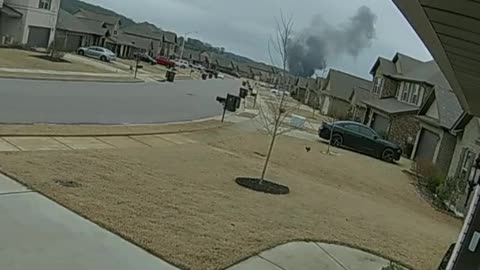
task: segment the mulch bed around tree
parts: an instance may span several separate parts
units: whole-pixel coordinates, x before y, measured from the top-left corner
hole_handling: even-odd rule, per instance
[[[290,191],[288,187],[280,184],[275,183],[265,180],[261,181],[260,179],[254,178],[248,178],[240,177],[235,179],[235,182],[241,186],[256,191],[277,195],[284,195],[289,193]]]

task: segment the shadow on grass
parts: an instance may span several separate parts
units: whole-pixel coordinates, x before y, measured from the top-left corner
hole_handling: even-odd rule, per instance
[[[30,57],[38,58],[44,60],[51,62],[60,63],[71,63],[70,61],[60,58],[51,57],[50,55],[30,55]]]

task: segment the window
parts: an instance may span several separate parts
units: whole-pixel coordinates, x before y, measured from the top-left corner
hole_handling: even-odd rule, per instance
[[[371,129],[366,127],[361,126],[359,127],[360,129],[360,133],[365,136],[369,138],[374,138],[376,135],[376,133],[372,130]]]
[[[358,133],[360,132],[359,126],[355,124],[346,124],[342,126],[349,131],[355,132]]]
[[[39,8],[42,9],[50,10],[51,4],[51,0],[40,0],[39,3]]]
[[[411,94],[410,101],[411,104],[418,105],[420,90],[420,85],[416,84],[418,85],[414,85],[414,88]]]
[[[462,157],[460,161],[458,172],[458,177],[461,179],[467,179],[468,176],[472,168],[475,157],[475,153],[466,148],[463,149]]]
[[[117,35],[118,33],[118,31],[116,30],[114,30],[114,35]]]
[[[376,77],[375,80],[373,89],[373,93],[376,94],[380,93],[381,91],[382,86],[383,82],[383,78],[380,77]]]
[[[403,91],[402,92],[401,97],[401,101],[408,102],[409,92],[410,87],[410,83],[404,83]]]

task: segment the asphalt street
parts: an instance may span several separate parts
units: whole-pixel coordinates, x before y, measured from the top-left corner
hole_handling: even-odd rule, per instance
[[[195,120],[220,115],[222,111],[221,105],[216,102],[215,98],[230,93],[238,95],[241,81],[237,80],[213,80],[201,81],[197,80],[179,81],[172,83],[108,83],[12,80],[0,80],[0,123],[7,124],[26,124],[39,123],[62,124],[135,124],[160,123]]]

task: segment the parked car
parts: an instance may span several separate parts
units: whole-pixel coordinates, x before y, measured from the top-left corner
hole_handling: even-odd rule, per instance
[[[286,96],[290,96],[290,93],[288,91],[284,91],[276,89],[271,89],[270,92],[275,95],[277,96],[281,96],[282,94],[282,93]]]
[[[80,47],[77,51],[78,55],[86,56],[99,59],[102,61],[108,62],[116,60],[116,54],[111,51],[105,48],[96,46],[92,46],[90,47]]]
[[[320,137],[327,140],[331,140],[331,144],[337,147],[344,147],[352,149],[362,153],[380,158],[385,161],[392,162],[400,159],[402,152],[401,148],[397,145],[386,140],[381,139],[375,131],[369,127],[360,123],[351,121],[340,121],[333,123],[323,123],[318,132]]]
[[[189,67],[189,62],[185,60],[179,59],[172,61],[176,64],[175,65],[181,68],[185,68]]]
[[[165,66],[168,68],[172,68],[175,67],[175,62],[172,61],[166,58],[162,57],[158,57],[155,59],[157,64]]]
[[[152,65],[156,65],[157,63],[158,62],[147,54],[143,53],[135,53],[134,56],[139,58],[139,60],[150,64]]]
[[[225,75],[221,73],[218,73],[217,78],[220,79],[225,79]]]
[[[206,68],[202,66],[203,65],[197,64],[190,64],[190,67],[198,70],[203,70]]]

